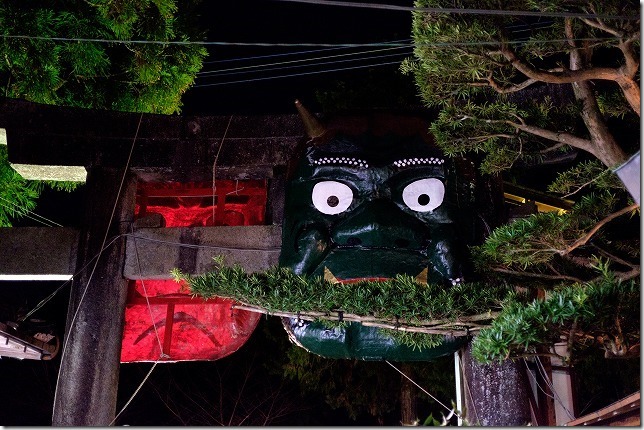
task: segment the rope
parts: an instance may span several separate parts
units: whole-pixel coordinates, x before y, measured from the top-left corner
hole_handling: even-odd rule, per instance
[[[171,358],[163,352],[163,347],[154,318],[151,307],[144,281],[142,277],[141,263],[140,262],[136,240],[136,238],[133,239],[135,253],[139,274],[140,281],[143,289],[151,321],[159,347],[160,354],[160,358]],[[131,231],[133,231],[133,227],[134,226],[130,225]]]
[[[123,407],[114,418],[108,425],[108,426],[112,426],[116,420],[129,405],[138,393],[145,383],[158,363],[160,361],[156,360],[153,364],[151,368],[146,375],[142,381],[132,395]]]
[[[439,400],[426,390],[404,373],[387,360],[383,360],[388,364],[404,377],[414,384],[417,387],[444,408],[452,414],[454,414],[458,419],[463,419],[459,414],[454,411],[454,409],[450,409]]]
[[[213,163],[212,180],[212,199],[213,205],[212,214],[213,220],[212,222],[213,226],[217,224],[215,222],[216,210],[216,206],[215,202],[216,196],[216,167],[218,159],[220,153],[230,125],[232,121],[233,116],[231,115],[221,140]]]

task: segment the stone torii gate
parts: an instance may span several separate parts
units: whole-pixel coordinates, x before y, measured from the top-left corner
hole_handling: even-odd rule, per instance
[[[190,249],[163,247],[157,243],[138,240],[136,254],[129,233],[152,239],[180,241],[188,244],[231,247],[239,250],[226,252],[226,263],[239,263],[248,271],[262,270],[276,264],[278,255],[274,250],[280,246],[285,182],[288,163],[304,133],[304,127],[298,115],[184,117],[110,112],[47,106],[16,100],[0,99],[0,128],[6,129],[9,159],[13,167],[27,179],[86,180],[88,198],[81,231],[65,228],[21,228],[0,230],[0,252],[4,256],[0,272],[7,279],[35,279],[39,276],[50,275],[49,279],[73,279],[64,340],[66,347],[61,366],[54,407],[52,424],[56,426],[110,425],[115,417],[121,345],[128,279],[167,279],[171,269],[177,267],[193,274],[203,273],[211,267],[211,255]],[[167,230],[147,227],[133,220],[137,182],[184,182],[213,180],[213,168],[217,179],[263,179],[267,181],[266,225],[237,227],[190,227]],[[530,420],[525,375],[515,366],[480,367],[465,353],[463,357],[465,374],[479,379],[475,386],[470,386],[466,400],[468,409],[478,408],[480,421],[490,425],[520,425]]]

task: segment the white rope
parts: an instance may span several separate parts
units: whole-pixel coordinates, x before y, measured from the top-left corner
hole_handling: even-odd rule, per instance
[[[212,225],[216,225],[215,221],[216,207],[215,201],[216,197],[216,168],[219,155],[223,146],[223,144],[230,126],[233,116],[231,115],[219,145],[216,155],[214,159],[212,173],[212,200],[213,204],[212,215],[213,218]]]
[[[1,205],[4,207],[10,212],[17,212],[18,214],[26,217],[44,225],[50,227],[55,226],[62,227],[64,226],[56,222],[38,214],[32,211],[26,210],[22,207],[11,201],[0,197],[0,201],[1,200],[14,206],[17,210],[9,207],[3,204]],[[24,210],[23,214],[20,212]],[[33,215],[33,217],[29,215]]]
[[[159,335],[152,311],[151,306],[145,285],[142,275],[142,270],[137,247],[136,238],[133,239],[133,240],[139,275],[139,279],[141,283],[143,289],[146,302],[151,321],[159,347],[160,355],[159,359],[164,358],[170,358],[163,350],[163,346]],[[132,233],[133,231],[133,225],[130,226]]]
[[[116,420],[122,413],[136,396],[147,380],[156,366],[159,362],[159,360],[158,360],[153,363],[153,365],[144,378],[132,395],[123,407],[119,412],[109,424],[108,426],[112,426]]]

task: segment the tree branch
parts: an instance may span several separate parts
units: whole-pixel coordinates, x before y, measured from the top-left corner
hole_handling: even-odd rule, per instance
[[[602,21],[598,19],[594,20],[587,18],[580,18],[583,22],[589,26],[599,29],[619,38],[623,38],[623,34],[617,30],[608,26]]]
[[[501,86],[493,77],[491,73],[487,79],[488,85],[498,93],[503,94],[511,93],[520,91],[534,84],[539,82],[539,80],[531,78],[524,81],[520,83],[509,86]],[[549,70],[546,72],[552,73],[559,72],[563,72],[564,68],[554,68]]]
[[[590,231],[576,241],[571,246],[564,250],[559,251],[560,255],[564,255],[570,253],[575,249],[586,244],[599,229],[609,222],[618,217],[625,214],[638,208],[640,206],[637,204],[633,204],[609,215],[596,224]]]
[[[604,80],[617,81],[620,76],[619,69],[602,67],[598,67],[575,70],[564,70],[552,73],[544,70],[539,70],[529,65],[521,60],[510,46],[505,45],[500,49],[504,55],[512,65],[516,69],[529,78],[546,83],[559,84],[565,84],[595,79],[600,80]]]
[[[591,246],[597,250],[602,256],[606,257],[615,262],[624,266],[626,266],[632,269],[637,269],[639,270],[640,265],[633,264],[617,256],[616,256],[601,248],[595,244],[591,244]]]
[[[507,269],[500,267],[492,267],[493,271],[512,275],[529,277],[550,280],[566,280],[571,281],[577,283],[583,283],[584,281],[578,278],[570,276],[564,275],[552,275],[542,274],[527,272],[523,272],[515,271]]]

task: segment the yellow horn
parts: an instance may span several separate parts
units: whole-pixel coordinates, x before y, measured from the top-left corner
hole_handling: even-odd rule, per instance
[[[302,120],[305,126],[307,134],[311,139],[317,138],[323,135],[327,131],[324,127],[315,116],[304,107],[299,100],[295,100],[295,105]]]

